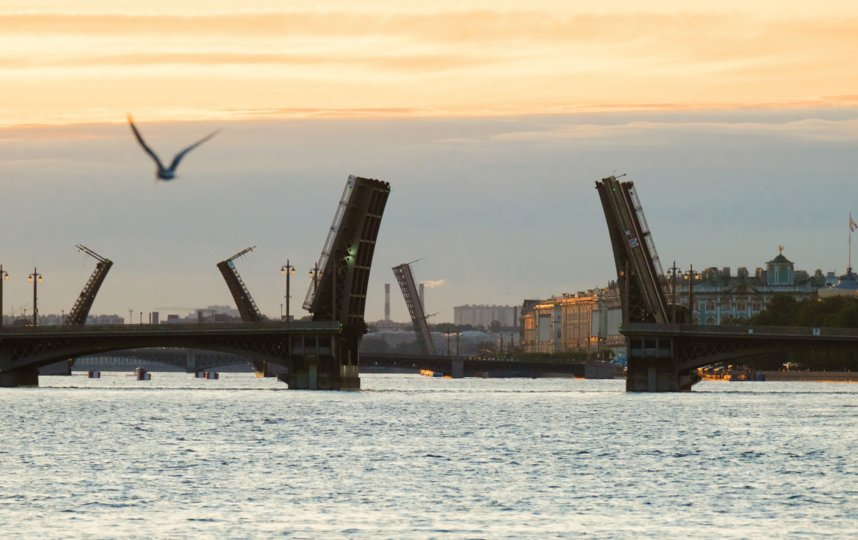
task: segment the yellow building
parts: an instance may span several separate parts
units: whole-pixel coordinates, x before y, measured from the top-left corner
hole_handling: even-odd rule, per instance
[[[619,325],[621,321],[621,310],[617,288],[612,287],[568,294],[546,300],[529,300],[524,303],[521,316],[522,340],[523,352],[538,353],[576,352],[590,354],[594,354],[604,347],[613,345],[615,341],[622,342],[622,337],[619,333]]]

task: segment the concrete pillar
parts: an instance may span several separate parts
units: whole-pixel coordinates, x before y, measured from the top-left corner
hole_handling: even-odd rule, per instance
[[[454,357],[451,362],[451,376],[455,379],[464,378],[464,359],[460,357]]]
[[[38,368],[23,368],[18,370],[0,372],[0,387],[39,387],[39,372]]]
[[[307,389],[314,390],[318,390],[318,379],[319,374],[318,372],[319,368],[318,357],[312,356],[307,358],[307,368],[308,372],[307,379],[308,383],[307,385]]]

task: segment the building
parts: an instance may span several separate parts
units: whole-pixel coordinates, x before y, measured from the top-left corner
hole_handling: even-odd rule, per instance
[[[812,275],[805,271],[795,269],[794,263],[785,257],[781,245],[779,254],[751,275],[745,267],[739,268],[734,276],[729,268],[710,267],[701,272],[676,272],[675,282],[670,271],[662,282],[667,303],[688,308],[689,302],[693,304],[691,323],[704,325],[741,324],[763,311],[776,294],[789,294],[800,300],[831,294],[858,294],[858,281],[850,271],[834,286],[831,272],[827,276],[819,269]],[[608,287],[558,296],[545,300],[527,300],[523,303],[521,315],[521,339],[522,351],[530,353],[548,353],[571,352],[602,356],[604,351],[611,351],[616,359],[623,355],[625,341],[619,330],[622,323],[621,297],[616,283],[611,283]]]
[[[624,344],[623,336],[619,332],[622,316],[619,293],[616,284],[612,283],[608,287],[558,296],[545,300],[526,300],[522,306],[521,325],[521,344],[523,352],[532,353],[551,353],[568,352],[583,353],[595,356],[608,349],[621,348]]]
[[[825,283],[825,287],[819,289],[818,294],[820,298],[827,298],[835,296],[845,296],[858,297],[858,277],[853,272],[850,265],[845,274],[838,278],[834,278],[834,273],[830,272]]]
[[[517,325],[518,313],[518,306],[480,305],[463,305],[454,307],[454,324],[461,326],[470,325],[474,327],[478,327],[489,328],[495,320],[503,327],[508,328],[512,328]]]
[[[690,297],[693,304],[691,323],[706,325],[741,324],[763,311],[776,294],[790,294],[798,300],[816,298],[820,289],[825,288],[827,278],[819,269],[812,275],[805,271],[795,270],[794,263],[783,256],[783,245],[778,255],[766,263],[766,268],[757,268],[752,276],[745,267],[738,268],[734,276],[729,267],[722,268],[710,267],[699,273],[686,272],[676,277],[675,296],[677,305],[688,307]],[[667,304],[673,303],[674,287],[671,278],[665,278],[664,285]]]

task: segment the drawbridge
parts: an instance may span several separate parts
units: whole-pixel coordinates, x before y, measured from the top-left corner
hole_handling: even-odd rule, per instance
[[[619,289],[621,294],[624,324],[646,322],[665,324],[669,322],[668,307],[660,280],[663,273],[650,231],[644,213],[632,181],[622,182],[613,176],[596,183],[605,213],[614,254]]]
[[[259,322],[267,319],[259,310],[248,289],[235,266],[234,261],[255,249],[255,245],[244,249],[232,256],[218,263],[217,266],[221,273],[235,302],[241,318],[242,322]]]
[[[407,306],[422,354],[434,356],[436,352],[427,321],[423,306],[418,293],[417,286],[410,267],[411,263],[404,263],[392,268],[394,274],[400,287]]]
[[[343,328],[343,336],[338,348],[329,358],[295,358],[289,363],[289,388],[359,388],[358,365],[358,352],[360,340],[367,329],[364,317],[370,270],[383,213],[390,191],[389,182],[353,176],[348,178],[320,257],[313,272],[313,280],[302,307],[313,313],[313,321],[335,321]]]

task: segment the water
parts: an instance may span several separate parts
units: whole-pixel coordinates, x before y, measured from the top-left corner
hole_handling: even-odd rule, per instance
[[[701,383],[685,394],[626,394],[623,382],[556,379],[437,379],[405,375],[364,375],[362,392],[287,391],[282,383],[245,374],[222,374],[220,380],[199,380],[185,374],[154,373],[152,382],[135,381],[130,375],[104,373],[101,380],[72,377],[42,377],[39,389],[0,389],[0,405],[6,419],[0,425],[0,532],[2,538],[428,538],[571,538],[740,538],[757,537],[854,538],[858,532],[858,385],[839,383]]]

